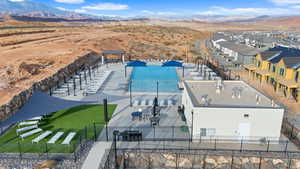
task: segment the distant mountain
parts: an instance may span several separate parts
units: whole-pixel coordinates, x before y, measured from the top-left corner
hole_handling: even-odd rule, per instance
[[[6,13],[16,15],[30,15],[49,16],[61,16],[70,14],[70,12],[60,10],[56,8],[40,3],[34,2],[29,0],[17,2],[13,2],[8,0],[0,0],[0,9],[1,13]]]
[[[237,15],[233,16],[221,15],[192,15],[188,16],[175,16],[153,17],[149,17],[153,19],[158,19],[172,21],[188,21],[207,22],[211,23],[228,22],[257,22],[262,21],[277,20],[291,17],[289,16],[275,16],[263,15],[259,16],[253,15]]]
[[[285,17],[277,19],[269,20],[265,20],[260,22],[256,22],[259,24],[264,25],[275,26],[273,27],[278,26],[287,27],[291,29],[298,30],[299,30],[300,26],[300,16],[296,16],[292,17]]]
[[[0,21],[3,21],[3,17],[9,15],[13,19],[20,21],[43,22],[83,22],[104,21],[108,21],[131,20],[145,20],[145,17],[132,17],[132,18],[113,16],[105,16],[107,15],[97,16],[77,13],[70,11],[61,10],[47,5],[42,3],[39,3],[28,0],[17,2],[13,2],[9,0],[0,0]]]

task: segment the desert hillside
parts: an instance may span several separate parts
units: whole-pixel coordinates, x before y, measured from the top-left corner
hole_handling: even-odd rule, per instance
[[[116,25],[108,24],[104,25],[71,27],[48,27],[28,28],[0,29],[0,77],[0,105],[6,103],[16,94],[28,88],[34,83],[51,75],[72,62],[76,59],[92,51],[99,52],[106,50],[123,49],[134,58],[139,59],[156,58],[158,59],[185,58],[186,52],[189,47],[195,39],[206,38],[211,34],[193,30],[188,28],[176,27],[148,26],[144,24],[128,25]]]
[[[70,23],[39,23],[23,22],[15,20],[8,16],[4,16],[4,21],[0,22],[0,74],[2,78],[0,80],[0,105],[9,101],[15,94],[28,88],[35,82],[51,75],[60,69],[72,62],[77,58],[82,56],[92,51],[99,52],[103,50],[124,49],[133,59],[179,59],[193,56],[189,54],[195,39],[207,39],[213,32],[220,31],[239,31],[262,30],[292,30],[300,28],[298,17],[275,20],[269,20],[254,22],[239,22],[217,23],[211,23],[195,21],[183,21],[179,22],[160,20],[117,22]]]
[[[287,18],[278,18],[263,20],[248,22],[225,22],[219,23],[221,22],[213,23],[206,22],[192,21],[177,21],[153,20],[152,20],[148,22],[154,25],[169,26],[177,26],[186,27],[200,31],[207,31],[211,32],[222,31],[258,31],[283,30],[281,31],[290,30],[299,30],[300,28],[300,17],[291,17]]]

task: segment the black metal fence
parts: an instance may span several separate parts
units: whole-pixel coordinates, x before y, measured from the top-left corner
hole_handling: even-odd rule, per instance
[[[300,147],[300,131],[299,127],[300,125],[298,121],[298,125],[296,120],[293,120],[287,117],[286,116],[283,120],[282,125],[282,132],[285,136],[289,138],[289,140],[299,147]]]
[[[253,165],[251,164],[240,164],[241,158],[249,158],[245,160],[256,158],[258,162],[254,162],[257,166],[253,168],[259,169],[261,165],[267,161],[268,165],[273,160],[279,160],[284,162],[284,166],[288,169],[292,169],[291,167],[294,160],[300,160],[300,152],[276,151],[245,149],[235,149],[230,145],[226,147],[226,149],[220,148],[198,147],[198,143],[192,143],[188,141],[176,141],[172,142],[162,141],[141,141],[139,142],[121,142],[113,143],[106,159],[104,166],[99,167],[99,169],[116,169],[137,168],[141,169],[143,168],[147,169],[156,168],[172,168],[176,169],[189,168],[195,168],[203,169],[212,167],[205,166],[206,159],[209,157],[215,157],[220,156],[224,160],[229,162],[226,164],[230,169],[232,165],[239,166],[235,168],[245,168],[239,165]],[[278,166],[271,166],[270,169],[273,168],[283,168]],[[166,166],[166,164],[173,164],[173,166]]]
[[[216,155],[221,152],[235,156],[239,156],[238,154],[250,155],[258,158],[262,158],[262,155],[271,155],[271,158],[277,158],[291,160],[291,158],[300,158],[300,152],[297,146],[292,142],[288,140],[267,140],[227,138],[209,138],[191,139],[188,126],[176,127],[173,126],[169,127],[162,126],[150,127],[111,127],[111,126],[101,132],[107,137],[99,137],[102,138],[107,138],[113,142],[112,146],[108,153],[105,163],[105,165],[101,167],[106,169],[121,168],[140,168],[140,166],[130,166],[127,161],[134,161],[135,157],[129,157],[133,154],[138,153],[150,153],[163,152],[167,153],[174,152],[173,154],[179,155],[183,152],[188,152],[188,155],[201,152],[210,153]],[[125,136],[124,133],[128,133],[128,131],[140,131],[136,134],[142,133],[142,137],[130,136]],[[116,142],[113,141],[114,135],[112,134],[115,130],[119,131],[116,137]],[[153,158],[151,164],[142,167],[156,168],[159,166],[153,166]],[[178,166],[172,168],[183,168]],[[286,165],[291,165],[291,163],[287,163]],[[161,165],[160,168],[164,168]]]
[[[102,164],[101,163],[99,167],[97,168],[100,169],[116,169],[117,167],[116,159],[116,155],[115,152],[117,151],[116,147],[116,143],[117,142],[113,141],[110,149],[107,150],[107,155],[104,156],[104,160]]]
[[[300,152],[297,147],[294,143],[288,140],[277,140],[273,138],[267,139],[269,138],[247,137],[249,138],[228,137],[224,136],[204,137],[196,137],[191,134],[191,127],[185,126],[178,127],[174,126],[161,126],[149,127],[151,126],[143,127],[116,127],[110,126],[106,127],[98,138],[101,141],[112,141],[114,137],[113,136],[113,131],[120,131],[116,141],[130,141],[139,143],[140,142],[161,142],[161,146],[166,142],[180,142],[180,144],[187,146],[195,146],[210,149],[216,150],[221,149],[233,149],[241,151],[246,150],[261,151],[294,152]],[[135,131],[140,133],[140,136],[128,135],[128,131],[132,132]]]
[[[58,157],[68,160],[76,161],[81,158],[81,157],[90,144],[96,141],[111,141],[112,143],[110,150],[107,150],[108,156],[102,167],[106,169],[114,168],[116,164],[121,165],[122,158],[118,157],[126,150],[133,150],[137,149],[142,150],[174,150],[203,151],[208,151],[217,152],[221,151],[236,152],[276,153],[285,154],[294,154],[298,155],[300,152],[298,149],[296,144],[287,140],[267,140],[243,139],[219,137],[192,139],[193,137],[190,132],[190,127],[186,126],[160,126],[150,127],[150,125],[145,127],[119,127],[107,126],[101,123],[96,123],[77,132],[77,135],[70,145],[52,144],[41,143],[35,144],[18,142],[20,143],[8,143],[0,145],[0,158],[5,159],[54,159]],[[141,133],[140,137],[125,135],[123,134],[129,131],[137,131]],[[288,130],[291,133],[290,136],[295,137],[297,133],[295,129],[289,128],[282,131]],[[120,131],[114,138],[113,131]]]
[[[296,157],[289,156],[286,154],[273,154],[273,155],[261,153],[248,153],[225,152],[220,151],[218,152],[211,152],[199,150],[171,149],[119,149],[120,160],[119,163],[119,169],[128,169],[132,168],[147,169],[157,168],[168,169],[200,169],[221,168],[242,169],[240,168],[267,169],[279,168],[284,169],[295,169],[300,156]],[[280,161],[280,163],[272,163],[275,161]]]
[[[41,160],[61,158],[61,159],[77,161],[83,154],[83,153],[93,142],[97,141],[99,136],[102,131],[104,124],[100,123],[94,123],[93,125],[87,126],[83,129],[77,132],[75,137],[69,145],[59,144],[63,140],[58,140],[56,144],[49,144],[44,142],[38,143],[33,143],[21,141],[15,142],[0,143],[0,159],[33,159],[37,160],[37,159]]]

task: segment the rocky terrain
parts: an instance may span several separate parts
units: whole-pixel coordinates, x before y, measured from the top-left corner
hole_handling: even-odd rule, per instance
[[[185,154],[159,153],[126,153],[125,156],[125,163],[126,167],[131,168],[171,168],[187,168],[220,169],[274,169],[284,169],[282,168],[299,169],[300,167],[300,163],[299,159],[286,158],[274,157],[265,157],[245,156],[217,155],[207,155]]]
[[[197,31],[186,28],[154,26],[149,26],[140,23],[138,24],[115,24],[107,23],[104,25],[102,24],[90,26],[62,26],[58,27],[46,26],[19,28],[14,28],[0,29],[0,105],[5,105],[15,96],[19,93],[28,89],[34,84],[55,74],[58,70],[62,69],[75,61],[91,52],[95,52],[99,54],[103,50],[124,50],[135,59],[161,58],[166,59],[176,58],[177,59],[185,58],[187,53],[187,49],[193,40],[199,38],[207,38],[210,34]]]
[[[266,30],[275,29],[282,30],[299,28],[300,26],[297,22],[300,18],[289,18],[278,20],[273,20],[253,22],[233,23],[211,23],[195,21],[184,21],[178,22],[161,20],[113,22],[71,23],[24,22],[15,20],[8,16],[4,16],[4,21],[0,23],[0,105],[7,104],[14,96],[23,91],[30,88],[33,84],[53,75],[59,70],[66,67],[71,63],[91,52],[101,53],[102,50],[124,50],[134,59],[187,59],[194,57],[192,49],[195,39],[207,39],[214,31],[237,30]]]
[[[289,17],[285,18],[278,18],[263,20],[254,21],[240,22],[212,22],[194,21],[196,20],[188,21],[177,21],[155,20],[151,20],[148,22],[154,25],[173,26],[177,26],[186,27],[197,30],[202,31],[207,31],[211,32],[220,31],[257,31],[284,30],[291,30],[295,31],[299,30],[300,26],[300,17]]]

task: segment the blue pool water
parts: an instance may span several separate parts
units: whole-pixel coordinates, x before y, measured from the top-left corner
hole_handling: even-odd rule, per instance
[[[134,67],[132,73],[131,72],[132,90],[134,92],[156,92],[157,90],[157,81],[158,83],[158,91],[161,92],[178,92],[178,78],[176,70],[176,68],[172,67],[166,67],[150,65],[151,66],[141,67]]]

